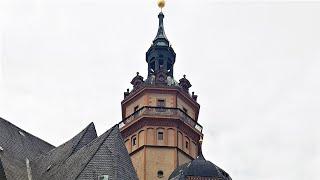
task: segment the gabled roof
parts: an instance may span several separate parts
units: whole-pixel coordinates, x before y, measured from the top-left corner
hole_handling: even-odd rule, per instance
[[[96,179],[100,175],[108,175],[112,177],[112,179],[119,179],[123,180],[130,179],[137,179],[137,177],[134,169],[129,155],[124,145],[118,126],[114,126],[109,130],[102,135],[74,153],[69,157],[62,163],[54,166],[41,176],[33,179],[59,180],[62,179],[66,180],[81,179]]]
[[[67,158],[68,158],[74,153],[98,137],[93,123],[90,123],[87,127],[74,137],[65,143],[38,157],[31,163],[32,165],[32,170],[33,176],[38,177],[36,176],[40,177],[47,173],[50,169],[55,168],[55,166],[59,166],[65,162]]]
[[[0,179],[13,180],[27,180],[32,177],[35,180],[56,180],[95,179],[100,175],[108,175],[112,179],[131,180],[138,179],[129,155],[124,144],[118,125],[114,126],[99,137],[97,137],[96,131],[93,123],[89,124],[86,128],[73,138],[67,142],[56,148],[42,140],[24,131],[5,120],[0,118]]]
[[[27,174],[26,159],[32,160],[38,156],[47,152],[54,148],[52,145],[28,133],[7,121],[1,118],[0,119],[0,162],[1,160],[0,178],[3,170],[7,180],[15,180],[17,179],[22,180],[27,179]]]
[[[3,149],[3,152],[9,152],[17,158],[20,159],[24,159],[26,158],[33,159],[38,156],[47,152],[54,148],[54,146],[44,141],[43,140],[28,133],[16,126],[5,120],[1,118],[0,119],[0,145]]]

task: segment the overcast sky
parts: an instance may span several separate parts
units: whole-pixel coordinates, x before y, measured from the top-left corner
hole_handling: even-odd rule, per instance
[[[199,121],[204,127],[204,154],[206,158],[224,169],[236,180],[319,180],[320,154],[320,24],[320,3],[313,2],[261,1],[168,0],[164,13],[166,33],[177,54],[174,72],[175,79],[180,79],[184,73],[193,85],[191,89],[199,95],[198,101],[201,105]],[[138,70],[145,78],[147,73],[145,54],[156,34],[158,22],[157,15],[159,11],[154,0],[139,0],[133,1],[113,0],[0,0],[0,116],[33,134],[55,145],[61,144],[76,134],[91,122],[95,123],[99,135],[121,120],[121,110],[120,105],[125,89],[131,87],[130,82]]]

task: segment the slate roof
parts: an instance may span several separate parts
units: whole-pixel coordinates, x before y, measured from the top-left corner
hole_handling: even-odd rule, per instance
[[[44,179],[49,180],[58,180],[62,179],[66,180],[81,179],[98,179],[98,175],[109,175],[109,179],[119,179],[123,180],[130,179],[137,179],[137,177],[134,169],[129,155],[125,147],[119,130],[118,125],[116,125],[106,132],[82,148],[72,154],[66,159],[62,162],[53,166],[40,176],[33,178],[36,180]]]
[[[7,152],[11,152],[12,156],[13,155],[19,159],[25,159],[27,156],[30,160],[40,155],[49,151],[55,147],[39,138],[34,136],[5,120],[1,118],[0,119],[0,145],[4,150],[2,151]]]
[[[5,173],[2,165],[1,158],[0,161],[0,178],[1,180],[5,179]]]
[[[5,173],[7,180],[16,179],[22,180],[27,179],[27,174],[26,159],[27,157],[30,161],[38,156],[47,152],[54,148],[52,145],[28,133],[16,126],[5,120],[0,117],[0,148],[4,150],[0,150],[0,159],[2,168]],[[0,169],[0,175],[1,173],[1,167]]]
[[[86,128],[74,137],[65,143],[55,148],[55,147],[15,126],[7,121],[0,118],[0,180],[4,179],[9,180],[28,180],[28,176],[35,180],[60,180],[89,179],[98,179],[98,175],[108,175],[110,180],[120,179],[123,180],[133,180],[138,179],[129,155],[124,144],[118,125],[116,125],[98,137],[93,123],[89,124]]]
[[[222,180],[231,180],[231,178],[228,173],[227,173],[223,170],[211,162],[206,160],[205,159],[202,154],[201,152],[198,157],[194,160],[188,163],[186,163],[180,166],[173,171],[169,178],[169,180],[184,180],[188,178],[189,177],[193,177],[197,178],[202,177],[209,177],[213,179]]]
[[[23,180],[27,180],[26,160],[18,159],[14,156],[9,154],[10,153],[5,153],[1,154],[1,160],[3,167],[3,173],[6,179],[9,180],[18,180],[16,179]]]
[[[74,153],[98,137],[93,123],[90,123],[87,127],[74,137],[65,143],[53,149],[45,154],[41,155],[34,160],[32,162],[32,172],[33,176],[37,177],[41,177],[50,169],[55,168],[55,166],[58,166],[64,163],[66,160],[68,158]]]

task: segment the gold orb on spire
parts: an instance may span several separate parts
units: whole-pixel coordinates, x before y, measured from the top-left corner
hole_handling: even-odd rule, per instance
[[[162,9],[165,5],[165,0],[158,0],[157,4],[158,2],[158,7]]]

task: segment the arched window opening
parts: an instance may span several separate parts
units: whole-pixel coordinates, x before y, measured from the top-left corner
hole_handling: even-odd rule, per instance
[[[160,169],[157,173],[157,177],[159,178],[163,178],[164,176],[164,172],[161,170]]]
[[[161,131],[159,131],[157,136],[158,138],[158,140],[163,140],[164,138],[164,133]]]
[[[150,70],[152,73],[155,72],[155,61],[154,61],[152,62],[151,62],[150,66]]]
[[[137,143],[137,139],[135,135],[133,138],[132,136],[132,146],[135,146]]]

